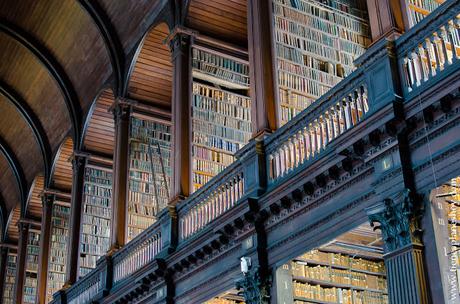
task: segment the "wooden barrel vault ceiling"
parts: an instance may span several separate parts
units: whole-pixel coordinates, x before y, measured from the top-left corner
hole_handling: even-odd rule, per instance
[[[91,153],[106,158],[112,158],[114,142],[114,121],[109,109],[116,96],[122,96],[167,111],[171,110],[172,76],[171,52],[165,42],[170,32],[172,20],[184,20],[184,25],[204,35],[247,48],[246,0],[145,0],[139,1],[113,0],[2,0],[0,4],[0,173],[0,207],[2,231],[6,231],[3,241],[15,242],[18,238],[17,225],[21,215],[39,219],[41,203],[40,196],[44,188],[52,188],[67,193],[71,191],[72,179],[71,157],[75,149]],[[172,8],[180,4],[185,14],[179,18],[173,17]]]

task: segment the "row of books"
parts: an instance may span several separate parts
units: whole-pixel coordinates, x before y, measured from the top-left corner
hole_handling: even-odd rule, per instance
[[[26,276],[24,282],[23,296],[22,303],[33,304],[35,303],[37,290],[37,277],[34,273],[34,276],[26,272]]]
[[[314,285],[306,283],[294,282],[294,296],[295,300],[294,303],[299,304],[322,301],[329,303],[352,304],[384,304],[388,303],[388,296],[382,293],[370,291],[360,291],[334,287],[329,288],[318,285]]]
[[[195,107],[193,113],[194,117],[200,120],[210,121],[216,124],[236,129],[248,132],[251,132],[252,126],[248,120],[249,119],[250,111],[246,108],[240,108],[241,111],[245,111],[243,115],[238,114],[239,110],[235,111],[237,112],[235,116],[226,115],[215,111],[203,110],[198,107]]]
[[[274,37],[278,71],[277,75],[281,107],[279,113],[281,123],[284,124],[312,103],[316,99],[324,94],[353,70],[353,61],[364,52],[366,47],[370,42],[368,24],[358,17],[349,14],[361,10],[362,5],[348,1],[342,1],[338,4],[329,6],[314,0],[273,0],[274,24]],[[344,10],[350,13],[343,13]]]
[[[17,255],[8,252],[7,257],[7,262],[6,269],[4,286],[3,291],[3,303],[6,304],[13,304],[14,302],[14,295],[15,283],[16,273]]]
[[[230,154],[222,152],[220,152],[212,150],[198,146],[193,146],[192,149],[192,155],[198,159],[205,160],[209,160],[214,162],[221,163],[227,165],[231,164],[234,160],[234,156]]]
[[[85,167],[84,200],[80,246],[80,266],[79,275],[82,276],[86,274],[89,269],[95,268],[97,258],[105,254],[109,248],[110,244],[111,208],[112,203],[111,200],[112,193],[111,189],[112,185],[112,172],[101,168],[93,167]],[[96,177],[98,183],[92,183]]]
[[[206,121],[202,121],[197,119],[193,119],[192,122],[193,132],[211,135],[216,137],[220,137],[225,140],[229,139],[232,141],[240,142],[249,141],[250,135],[249,131],[240,130],[228,127],[212,122]]]
[[[213,110],[220,112],[225,111],[224,107],[227,105],[231,105],[236,107],[251,108],[251,99],[247,96],[235,93],[214,87],[198,82],[194,82],[192,88],[192,92],[194,96],[202,96],[201,100],[207,101],[210,103],[203,103],[201,107],[204,109]],[[210,105],[216,105],[214,107]]]
[[[196,48],[192,48],[192,58],[194,62],[204,62],[208,64],[240,74],[245,75],[249,75],[249,65],[245,63],[239,62],[233,59],[227,57]]]
[[[49,303],[53,298],[53,294],[63,287],[65,282],[65,275],[67,263],[67,246],[69,239],[70,208],[71,207],[57,204],[53,204],[51,223],[51,237],[50,256],[48,260],[48,279],[46,289],[46,298]]]
[[[193,95],[193,107],[199,109],[206,111],[212,111],[218,114],[232,118],[242,120],[249,120],[251,115],[250,108],[250,102],[248,107],[243,105],[235,104],[227,102],[227,100],[212,99],[212,98],[200,95]],[[195,117],[198,115],[194,115],[194,111],[192,111],[192,116]],[[225,96],[230,97],[231,95],[226,94]],[[246,100],[242,100],[246,103]]]
[[[130,167],[128,201],[128,220],[127,235],[128,241],[132,239],[149,226],[154,223],[156,219],[155,215],[166,206],[169,201],[168,187],[172,173],[171,170],[171,126],[156,120],[141,119],[136,117],[132,117],[131,122],[130,137],[131,141],[130,148]]]
[[[444,1],[432,0],[407,0],[406,3],[408,7],[409,15],[409,20],[410,26],[413,26],[418,23],[422,20],[430,13],[440,6]]]

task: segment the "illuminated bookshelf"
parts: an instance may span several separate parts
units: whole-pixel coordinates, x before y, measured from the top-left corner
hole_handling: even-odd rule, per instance
[[[249,67],[245,61],[198,47],[193,47],[193,53],[192,124],[192,169],[193,189],[197,190],[234,161],[234,154],[250,140],[252,134],[251,117],[251,101],[248,96],[249,82]]]
[[[40,231],[36,230],[30,229],[28,234],[27,243],[26,256],[25,275],[24,282],[23,303],[35,303],[37,291],[38,275],[38,261],[40,249]]]
[[[85,168],[82,223],[80,247],[80,268],[79,272],[80,278],[96,267],[96,262],[99,258],[107,253],[110,245],[111,216],[112,208],[112,173],[110,170],[90,165]]]
[[[172,174],[170,161],[171,147],[171,123],[142,116],[132,116],[130,127],[130,160],[129,181],[128,204],[128,223],[127,227],[128,231],[127,235],[128,241],[132,239],[147,228],[156,221],[156,214],[161,210],[166,207],[169,201],[169,194],[168,192],[170,180]],[[154,167],[152,172],[152,163]]]
[[[443,3],[446,1],[444,0],[406,0],[407,12],[408,12],[409,26],[412,27],[418,23],[422,20]]]
[[[49,302],[53,299],[53,294],[63,287],[65,282],[65,278],[67,255],[67,249],[69,237],[69,229],[70,207],[68,204],[59,201],[55,201],[52,208],[51,229],[50,250],[48,264],[47,289],[46,294],[47,302]]]
[[[8,252],[7,256],[7,260],[5,278],[3,294],[3,304],[14,304],[14,296],[15,284],[16,272],[17,258],[17,254],[15,253]]]
[[[370,43],[368,22],[360,17],[365,17],[365,6],[359,1],[326,1],[304,0],[273,0],[274,38],[278,87],[279,93],[279,119],[282,126],[311,104],[354,70],[353,61],[365,52],[366,46]]]

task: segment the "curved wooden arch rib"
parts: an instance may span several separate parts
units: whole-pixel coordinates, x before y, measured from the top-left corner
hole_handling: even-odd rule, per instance
[[[72,130],[74,139],[74,143],[78,144],[80,140],[81,114],[82,112],[78,97],[72,84],[64,69],[62,67],[49,51],[27,33],[15,25],[12,24],[5,20],[0,19],[0,30],[11,37],[23,46],[36,57],[55,80],[57,82],[60,89],[63,94],[72,124]]]
[[[50,175],[50,179],[52,187],[58,189],[56,190],[65,191],[70,191],[70,189],[67,189],[59,188],[63,185],[57,185],[56,181],[56,177],[55,175],[57,170],[60,170],[59,172],[64,172],[62,171],[61,170],[66,170],[58,164],[64,162],[65,164],[65,158],[63,161],[62,157],[66,156],[65,154],[67,150],[71,150],[74,145],[73,141],[71,137],[65,137],[62,141],[56,153],[53,158],[53,162],[51,171]],[[70,164],[70,178],[72,178],[72,169]],[[68,151],[70,154],[74,152],[72,151]],[[72,155],[68,155],[69,157]]]
[[[3,197],[0,192],[0,222],[1,220],[0,229],[1,229],[0,234],[0,242],[3,243],[5,242],[7,227],[8,218],[7,214],[8,214],[5,203]]]
[[[48,185],[50,179],[51,167],[51,147],[47,136],[42,124],[36,115],[24,99],[8,85],[1,80],[0,81],[0,94],[2,95],[17,109],[33,132],[36,140],[40,147],[44,164],[45,172],[45,185]]]
[[[20,163],[11,149],[4,139],[0,136],[0,151],[6,159],[14,175],[19,188],[21,205],[21,212],[23,215],[23,209],[25,206],[25,201],[27,197],[27,183],[25,177],[24,172]]]
[[[109,18],[104,11],[96,1],[84,0],[78,0],[79,3],[90,16],[97,27],[103,39],[111,61],[112,69],[114,76],[114,88],[113,92],[119,96],[124,96],[125,68],[124,64],[125,60],[124,53],[121,42]]]

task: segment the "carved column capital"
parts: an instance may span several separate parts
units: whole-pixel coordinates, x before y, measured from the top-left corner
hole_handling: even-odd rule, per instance
[[[123,98],[117,98],[117,99],[112,106],[110,110],[114,116],[114,121],[116,126],[118,124],[122,121],[129,121],[131,115],[132,109],[132,105],[126,102],[125,102]]]
[[[73,155],[72,160],[72,169],[74,173],[77,171],[82,169],[86,163],[87,159],[88,156],[84,154],[75,152]]]
[[[254,271],[250,271],[244,274],[244,277],[236,282],[236,287],[238,290],[242,290],[245,301],[245,303],[250,304],[270,304],[270,295],[271,279],[265,276],[261,276],[258,266]]]
[[[171,35],[170,38],[169,42],[169,46],[172,56],[172,60],[174,61],[177,56],[185,53],[189,51],[189,48],[191,41],[192,38],[190,33],[180,30],[175,29]]]
[[[418,206],[415,200],[418,199],[412,195],[407,188],[398,199],[392,199],[388,198],[384,200],[384,202],[368,210],[368,214],[371,225],[375,229],[381,229],[384,245],[385,253],[389,253],[402,248],[410,244],[422,244],[422,231],[420,227],[420,220],[423,213],[423,206]],[[374,225],[379,222],[379,226]]]
[[[56,199],[56,195],[51,193],[43,193],[41,198],[42,200],[42,204],[44,208],[51,208]]]

